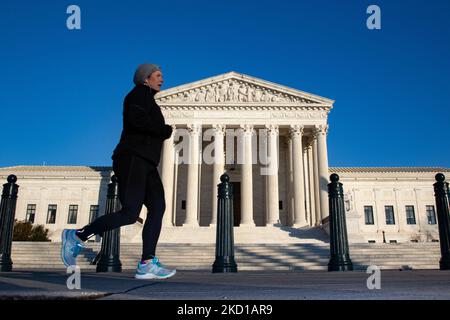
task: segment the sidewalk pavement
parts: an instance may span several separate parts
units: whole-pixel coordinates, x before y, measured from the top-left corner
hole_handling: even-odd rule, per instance
[[[43,300],[100,299],[139,300],[143,299],[174,300],[314,300],[336,299],[340,300],[357,299],[370,300],[374,299],[405,300],[427,299],[450,300],[450,271],[432,270],[411,270],[407,271],[389,270],[381,271],[381,289],[368,289],[367,280],[372,275],[362,271],[342,272],[302,271],[241,271],[237,273],[213,273],[209,270],[197,271],[178,271],[173,278],[165,280],[134,280],[134,271],[127,270],[121,273],[109,273],[81,272],[80,289],[68,290],[67,281],[71,275],[62,270],[54,270],[44,271],[16,270],[12,272],[0,273],[0,300],[13,300],[22,299]]]

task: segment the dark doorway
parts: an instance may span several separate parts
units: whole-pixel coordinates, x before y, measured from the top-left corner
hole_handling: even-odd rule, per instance
[[[233,215],[234,222],[234,226],[238,226],[240,225],[241,215],[241,192],[240,188],[241,184],[240,182],[231,182],[233,186],[233,207],[234,217]]]

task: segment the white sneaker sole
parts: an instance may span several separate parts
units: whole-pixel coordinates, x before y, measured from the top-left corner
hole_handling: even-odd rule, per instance
[[[176,273],[176,271],[172,272],[174,273],[164,276],[159,276],[152,274],[149,273],[141,275],[139,274],[135,274],[135,278],[138,279],[167,279],[175,275]]]

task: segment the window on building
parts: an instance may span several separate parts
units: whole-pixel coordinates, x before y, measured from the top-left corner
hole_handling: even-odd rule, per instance
[[[436,224],[436,217],[434,205],[427,205],[426,207],[426,211],[428,224],[429,224],[433,225]]]
[[[365,224],[368,225],[374,225],[373,208],[373,206],[364,206],[365,220]]]
[[[283,210],[283,201],[279,201],[279,210]]]
[[[412,225],[416,224],[415,214],[414,210],[414,206],[407,205],[405,208],[406,212],[406,216],[407,224]]]
[[[34,223],[35,219],[36,209],[36,204],[28,204],[27,206],[26,219],[25,217],[26,222]]]
[[[57,205],[53,204],[50,204],[48,207],[47,220],[47,224],[55,224],[56,220]]]
[[[70,205],[69,207],[68,224],[76,224],[77,222],[78,205]]]
[[[386,224],[389,225],[395,225],[394,209],[393,206],[385,206]]]
[[[186,210],[186,200],[182,200],[181,204],[181,208],[182,210]]]
[[[99,206],[97,205],[91,205],[90,208],[89,219],[89,223],[92,223],[98,216],[99,210]]]

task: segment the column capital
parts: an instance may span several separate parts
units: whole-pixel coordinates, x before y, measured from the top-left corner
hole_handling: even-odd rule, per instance
[[[223,135],[225,134],[226,126],[223,124],[212,124],[212,128],[214,129],[214,134],[219,134]]]
[[[265,124],[265,126],[264,126],[269,132],[269,134],[279,134],[279,126],[276,124]]]
[[[307,139],[307,141],[308,145],[312,147],[312,146],[317,139],[317,137],[313,131],[311,134],[306,137]]]
[[[171,136],[164,142],[171,141],[174,146],[175,143],[174,139],[176,134],[176,129],[177,129],[175,124],[166,124],[168,125],[172,128],[172,132]]]
[[[306,144],[302,146],[303,148],[303,152],[306,153],[308,152],[308,149],[309,151],[311,147],[312,149],[311,145],[307,144]]]
[[[197,135],[200,134],[201,130],[201,125],[199,124],[194,124],[192,123],[187,125],[187,128],[189,132],[189,134],[193,135]]]
[[[254,126],[250,124],[242,124],[241,123],[240,128],[244,130],[244,132],[248,133],[249,132],[253,132],[254,128]]]
[[[324,135],[328,134],[328,125],[317,125],[319,126],[315,126],[313,132],[315,138],[320,134]]]
[[[254,126],[249,124],[244,124],[240,125],[240,127],[241,130],[240,135],[243,137],[252,137],[254,133]]]
[[[281,139],[280,142],[280,144],[284,146],[285,148],[289,148],[290,147],[292,143],[292,140],[289,133],[288,135],[284,137],[286,139]]]
[[[289,137],[291,138],[298,137],[302,137],[304,130],[304,126],[302,125],[291,125],[289,129]]]

